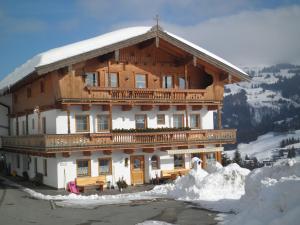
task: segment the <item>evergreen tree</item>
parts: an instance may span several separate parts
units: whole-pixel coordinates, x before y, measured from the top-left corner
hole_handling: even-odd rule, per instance
[[[288,155],[287,156],[288,158],[292,158],[296,157],[296,152],[294,146],[292,148],[288,150]]]
[[[222,154],[222,165],[225,166],[229,165],[231,162],[230,158],[228,156],[224,151]]]
[[[250,158],[246,153],[245,160],[250,160]]]
[[[233,162],[234,162],[241,166],[242,164],[242,158],[240,153],[237,149],[234,154]]]

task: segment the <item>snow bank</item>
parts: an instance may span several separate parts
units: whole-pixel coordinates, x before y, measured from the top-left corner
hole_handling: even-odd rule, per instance
[[[283,224],[288,225],[294,225],[299,224],[298,220],[298,216],[300,212],[300,164],[299,160],[282,160],[274,165],[273,167],[266,167],[254,170],[246,177],[245,188],[245,194],[241,199],[239,205],[239,212],[236,216],[225,219],[225,224],[236,225],[244,224],[245,225],[279,225]]]
[[[200,168],[198,171],[193,170],[187,175],[177,179],[174,184],[170,184],[163,186],[159,186],[155,187],[153,191],[160,195],[165,194],[166,196],[180,200],[196,202],[201,201],[215,201],[223,199],[239,199],[245,192],[244,188],[245,178],[250,171],[246,169],[241,168],[236,164],[231,164],[228,166],[223,168],[220,164],[216,164],[217,166],[211,167],[214,172],[210,174]]]
[[[144,222],[136,224],[137,225],[172,225],[174,224],[166,223],[168,222],[158,221],[144,221]]]

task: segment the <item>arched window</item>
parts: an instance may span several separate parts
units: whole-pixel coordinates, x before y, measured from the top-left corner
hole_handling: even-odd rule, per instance
[[[159,157],[155,155],[154,154],[151,158],[151,165],[153,170],[158,169],[159,169]]]

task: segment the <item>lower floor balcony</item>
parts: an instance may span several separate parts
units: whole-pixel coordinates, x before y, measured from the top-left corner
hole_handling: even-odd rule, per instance
[[[161,130],[148,132],[146,131],[142,132],[134,131],[130,132],[126,131],[115,131],[104,133],[91,133],[69,134],[46,134],[22,136],[10,136],[2,137],[2,148],[7,150],[51,153],[77,151],[99,151],[97,150],[109,151],[121,149],[128,150],[140,148],[147,150],[157,148],[164,150],[175,148],[187,148],[190,146],[194,146],[215,145],[232,144],[236,142],[236,129],[219,129],[217,130],[169,130],[163,131]]]

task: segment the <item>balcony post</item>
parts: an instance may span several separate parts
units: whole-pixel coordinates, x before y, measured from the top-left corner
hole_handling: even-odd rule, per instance
[[[222,109],[220,105],[218,105],[217,113],[218,117],[218,129],[222,129],[222,113],[221,109]]]

